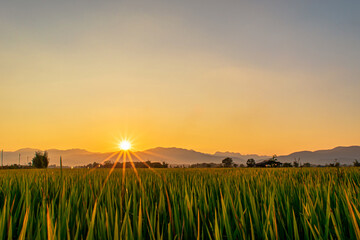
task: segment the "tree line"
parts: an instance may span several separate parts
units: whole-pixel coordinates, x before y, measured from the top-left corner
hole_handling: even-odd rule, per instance
[[[313,166],[309,163],[300,164],[300,158],[295,159],[293,163],[282,163],[277,160],[277,156],[275,154],[271,159],[256,163],[254,159],[248,159],[246,163],[246,167],[280,167],[310,167]],[[8,166],[4,166],[0,168],[6,169],[29,168],[47,168],[49,164],[50,160],[49,156],[47,151],[36,151],[31,163],[29,163],[29,166],[21,166],[16,164]],[[245,164],[238,164],[234,163],[233,159],[229,157],[225,157],[220,164],[212,163],[198,163],[190,165],[190,168],[214,168],[225,167],[229,168],[234,167],[245,167]],[[153,162],[147,161],[145,162],[126,162],[125,165],[126,168],[130,168],[134,166],[136,168],[167,168],[170,166],[164,162]],[[114,167],[119,168],[125,167],[123,163],[119,162],[114,165],[114,163],[110,161],[107,161],[101,164],[96,162],[84,166],[80,166],[80,168],[110,168]],[[340,163],[335,159],[334,163],[327,164],[325,167],[340,167]],[[352,165],[360,168],[360,163],[356,158]],[[325,166],[318,165],[318,167],[323,167]]]

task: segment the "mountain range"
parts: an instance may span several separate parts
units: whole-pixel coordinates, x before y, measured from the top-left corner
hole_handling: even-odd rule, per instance
[[[246,164],[247,159],[253,158],[256,162],[268,159],[272,156],[249,154],[242,154],[234,152],[217,152],[213,154],[203,153],[192,150],[177,148],[170,148],[159,147],[141,151],[133,152],[132,157],[134,161],[140,161],[136,158],[140,158],[145,161],[158,162],[165,162],[171,165],[186,165],[198,163],[220,163],[225,157],[230,157],[238,164]],[[360,159],[360,146],[351,146],[347,147],[337,147],[332,149],[313,151],[305,151],[295,152],[288,155],[282,155],[277,157],[280,162],[292,162],[296,159],[302,163],[309,163],[317,165],[325,165],[337,161],[342,164],[352,165],[355,159]],[[62,157],[64,166],[80,166],[95,162],[102,162],[114,153],[112,152],[107,153],[91,152],[81,149],[71,149],[65,150],[49,149],[47,150],[50,160],[50,165],[59,165],[60,156]],[[20,156],[20,164],[25,165],[29,163],[38,149],[26,148],[11,152],[4,150],[4,165],[19,164],[19,154]],[[108,159],[115,162],[116,155]]]

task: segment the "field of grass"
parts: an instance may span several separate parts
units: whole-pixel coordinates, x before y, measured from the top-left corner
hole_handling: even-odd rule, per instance
[[[124,177],[121,169],[114,170],[109,178],[109,169],[98,169],[90,172],[84,169],[62,170],[0,170],[0,239],[121,239],[279,239],[360,239],[360,168],[304,168],[302,169],[162,169],[156,170],[138,169],[139,179],[131,169],[127,169]]]

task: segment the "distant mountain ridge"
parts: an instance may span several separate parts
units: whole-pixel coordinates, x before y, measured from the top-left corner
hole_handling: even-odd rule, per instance
[[[186,165],[198,163],[220,163],[224,158],[229,157],[233,158],[234,162],[238,164],[246,164],[247,159],[252,158],[257,162],[272,157],[253,154],[242,154],[234,152],[217,152],[214,154],[203,153],[197,151],[173,147],[169,148],[162,147],[158,147],[146,150],[134,152],[132,155],[133,161],[138,161],[138,157],[145,161],[160,162],[165,162],[169,164],[184,164]],[[292,153],[288,155],[283,155],[278,157],[279,161],[284,162],[292,162],[296,159],[300,159],[301,163],[309,163],[319,165],[334,163],[335,159],[341,164],[352,165],[355,159],[360,160],[360,146],[352,146],[346,147],[340,146],[332,149],[312,151],[301,151]],[[48,152],[50,159],[50,165],[59,165],[59,159],[61,155],[63,160],[63,165],[70,166],[80,166],[95,162],[101,162],[110,156],[113,152],[104,153],[92,152],[82,149],[69,149],[65,150],[53,149],[49,149]],[[20,164],[25,165],[31,161],[36,151],[40,149],[24,148],[11,152],[4,151],[4,165],[18,164],[20,155]],[[108,160],[114,161],[117,156],[114,156]]]
[[[206,163],[220,163],[225,157],[216,155],[198,152],[194,150],[183,149],[174,147],[170,148],[157,147],[157,148],[150,149],[140,152],[135,153],[145,160],[166,162],[170,164],[185,164]],[[236,157],[232,159],[238,163],[244,160]]]
[[[234,152],[230,152],[226,151],[228,152],[217,152],[213,155],[217,156],[230,157],[234,158],[233,157],[245,160],[250,159],[259,160],[261,160],[272,157],[270,156],[263,155],[251,154],[247,154],[243,155],[239,153]]]
[[[292,162],[296,159],[300,159],[301,163],[309,162],[310,163],[319,165],[333,163],[336,161],[342,164],[346,164],[351,165],[355,159],[360,160],[360,146],[349,146],[347,147],[341,146],[332,149],[326,150],[309,151],[305,151],[295,152],[288,155],[278,157],[279,161],[288,162]]]

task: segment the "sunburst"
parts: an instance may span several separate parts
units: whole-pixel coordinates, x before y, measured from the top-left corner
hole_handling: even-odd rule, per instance
[[[119,149],[125,151],[127,151],[131,149],[132,145],[130,141],[126,140],[122,140],[119,144]]]

